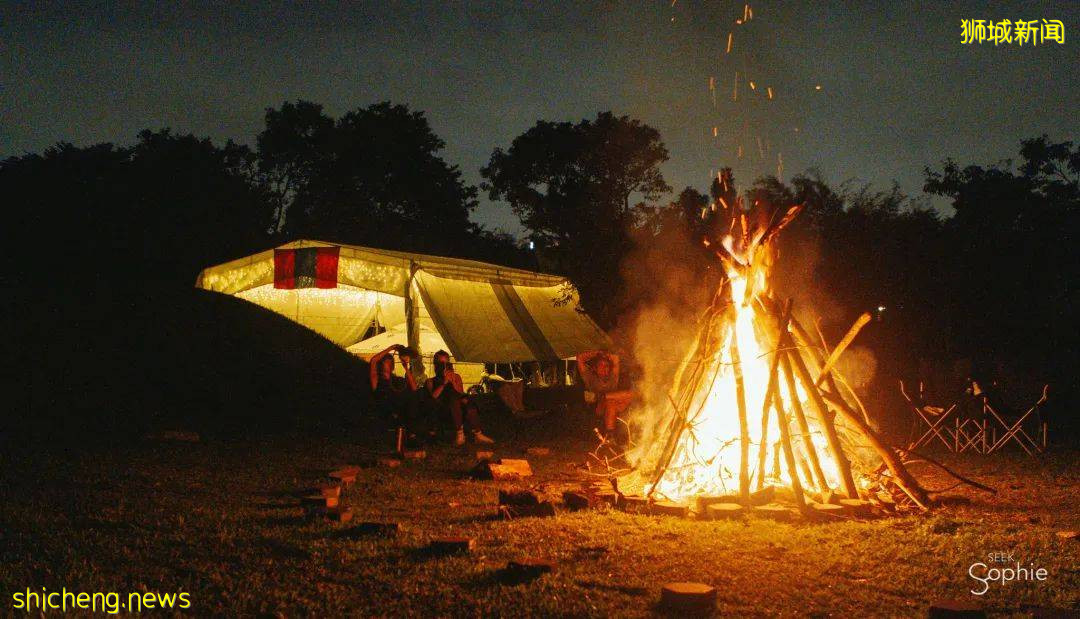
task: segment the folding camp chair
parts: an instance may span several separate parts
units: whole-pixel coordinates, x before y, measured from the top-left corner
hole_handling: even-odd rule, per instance
[[[947,408],[916,404],[907,393],[903,381],[900,381],[900,389],[902,394],[909,403],[914,413],[912,430],[909,439],[908,449],[915,449],[922,445],[931,443],[935,437],[950,451],[955,450],[957,445],[956,435],[951,434],[946,423],[949,417],[957,411],[958,405],[953,404]],[[920,401],[922,398],[922,386],[920,382]],[[920,431],[922,432],[917,438],[913,438]],[[921,430],[925,425],[926,431]],[[959,431],[959,424],[956,430]]]
[[[1048,397],[1048,385],[1044,385],[1041,396],[1037,402],[1011,423],[1006,421],[984,398],[985,408],[990,414],[1003,428],[1003,434],[995,439],[989,447],[989,453],[998,450],[1011,440],[1015,441],[1030,455],[1040,453],[1045,449],[1047,428],[1046,423],[1042,420],[1040,408],[1042,404],[1046,402]],[[1025,422],[1033,415],[1039,418],[1039,429],[1041,444],[1030,436],[1024,428]]]

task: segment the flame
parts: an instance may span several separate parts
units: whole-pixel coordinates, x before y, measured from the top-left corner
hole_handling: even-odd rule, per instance
[[[687,424],[681,433],[664,474],[654,486],[646,485],[645,492],[681,502],[695,496],[718,496],[738,493],[741,456],[738,374],[741,369],[749,438],[749,472],[755,486],[785,486],[790,484],[792,474],[779,451],[780,431],[777,411],[770,410],[765,431],[766,463],[764,471],[759,471],[759,449],[762,442],[762,417],[769,384],[771,355],[778,339],[778,328],[773,318],[761,308],[757,298],[768,293],[768,248],[755,246],[738,253],[738,242],[728,235],[721,243],[735,260],[724,261],[734,317],[714,321],[711,341],[716,342],[715,348],[698,359],[686,358],[684,368],[703,363],[700,386],[687,402]],[[821,467],[829,487],[839,487],[840,471],[829,455],[827,441],[822,433],[814,429],[814,419],[808,414],[807,421],[811,428],[810,439],[820,459]],[[780,369],[778,388],[782,407],[786,412],[796,461],[807,462],[801,430],[793,416],[786,380]],[[806,489],[820,488],[817,480],[797,471]],[[807,393],[796,380],[796,396],[806,411]]]

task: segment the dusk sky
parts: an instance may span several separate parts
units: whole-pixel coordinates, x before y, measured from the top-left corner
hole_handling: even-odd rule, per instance
[[[659,129],[672,157],[662,170],[675,191],[687,185],[706,190],[711,170],[730,164],[744,184],[758,175],[775,172],[781,155],[785,178],[814,167],[831,183],[853,180],[886,190],[894,179],[909,193],[921,192],[923,168],[951,157],[962,163],[988,164],[1017,155],[1020,139],[1047,133],[1054,140],[1077,139],[1080,129],[1077,101],[1080,84],[1080,2],[752,2],[753,19],[741,27],[733,22],[745,12],[743,2],[662,0],[655,2],[528,3],[488,2],[380,3],[158,3],[106,4],[7,2],[0,7],[0,157],[37,152],[58,141],[131,143],[139,130],[160,128],[253,144],[266,108],[299,98],[322,103],[332,116],[385,99],[423,111],[447,146],[442,155],[475,184],[494,147],[504,147],[538,120],[579,120],[605,110],[637,118]],[[961,44],[961,19],[1062,20],[1066,44]],[[520,231],[510,207],[483,199],[473,218],[488,226]],[[715,77],[717,104],[712,105],[708,78]],[[738,101],[732,99],[736,70],[740,73]],[[733,53],[725,54],[729,32],[733,32]]]

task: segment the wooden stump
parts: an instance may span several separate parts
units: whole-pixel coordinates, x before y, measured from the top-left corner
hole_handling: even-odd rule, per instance
[[[702,583],[677,582],[664,585],[661,591],[661,605],[669,609],[700,613],[714,610],[717,597],[717,593],[715,588]]]
[[[716,503],[706,507],[705,516],[711,520],[727,520],[740,519],[746,516],[746,508],[737,503]]]
[[[868,517],[873,515],[874,507],[872,503],[868,501],[860,499],[840,499],[839,504],[849,515],[859,517]]]
[[[614,490],[606,489],[607,490],[598,491],[595,495],[597,502],[606,504],[613,508],[618,506],[619,502],[619,495]]]
[[[388,456],[389,457],[383,457],[378,459],[378,466],[386,468],[396,468],[401,466],[402,461],[400,458]]]
[[[768,519],[780,522],[789,522],[795,519],[795,511],[785,506],[777,504],[767,504],[769,505],[756,506],[751,509],[751,513],[756,517],[761,518]]]
[[[343,487],[347,487],[355,482],[360,469],[359,467],[353,466],[346,467],[343,467],[330,472],[328,475],[329,478],[337,480]]]
[[[459,537],[446,537],[432,540],[428,545],[428,549],[432,554],[441,555],[466,554],[475,549],[475,540],[471,538]]]
[[[843,506],[834,504],[824,503],[812,503],[810,506],[813,514],[817,519],[825,521],[832,521],[837,519],[842,516],[847,514],[847,510]]]
[[[689,513],[689,509],[688,505],[669,501],[659,501],[649,505],[648,512],[653,515],[657,515],[672,516],[684,518],[688,517]]]

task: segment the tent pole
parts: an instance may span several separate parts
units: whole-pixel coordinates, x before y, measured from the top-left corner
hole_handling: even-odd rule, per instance
[[[419,268],[415,261],[409,261],[409,275],[405,283],[404,298],[406,325],[407,346],[416,351],[418,364],[413,366],[413,373],[420,376],[423,372],[422,361],[423,352],[420,348],[419,333],[417,319],[417,308],[413,293],[413,283]]]

